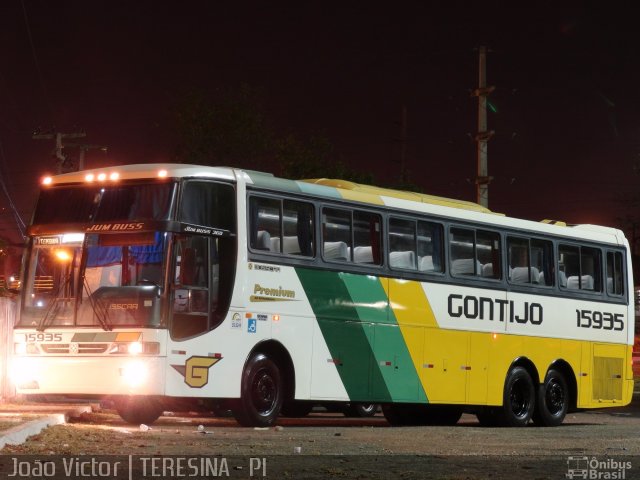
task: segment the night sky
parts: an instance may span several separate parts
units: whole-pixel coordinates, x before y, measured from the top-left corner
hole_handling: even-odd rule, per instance
[[[86,131],[85,143],[108,146],[108,152],[88,151],[87,166],[172,161],[176,146],[173,113],[180,98],[195,87],[213,92],[246,84],[260,90],[266,117],[278,132],[299,136],[324,135],[332,142],[338,159],[356,169],[371,170],[379,181],[398,178],[402,105],[407,107],[407,166],[412,181],[428,193],[474,201],[475,189],[477,100],[469,95],[478,84],[477,46],[486,45],[491,49],[487,63],[488,84],[497,86],[490,99],[489,128],[497,132],[489,144],[490,209],[509,215],[537,220],[545,218],[619,226],[622,218],[639,216],[631,198],[638,190],[640,162],[640,30],[634,24],[636,11],[580,7],[559,9],[556,2],[535,2],[535,8],[488,8],[486,3],[446,10],[432,2],[377,2],[373,5],[342,2],[263,2],[165,1],[90,1],[4,0],[0,5],[0,169],[9,193],[23,219],[28,222],[41,175],[54,172],[53,142],[31,140],[33,130]],[[0,195],[0,235],[16,241],[20,238],[5,195]]]

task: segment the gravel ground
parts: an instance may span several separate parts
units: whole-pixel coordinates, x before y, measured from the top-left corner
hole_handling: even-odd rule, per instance
[[[132,455],[144,457],[162,455],[197,456],[201,455],[225,457],[235,464],[229,477],[246,478],[248,457],[269,458],[269,477],[307,478],[453,478],[521,479],[566,478],[568,457],[596,459],[626,458],[637,467],[625,472],[624,478],[640,478],[640,397],[630,407],[570,414],[562,426],[555,428],[530,427],[518,429],[481,428],[473,415],[464,415],[456,427],[390,427],[381,415],[368,419],[348,419],[336,414],[314,413],[303,419],[282,419],[276,428],[256,429],[239,427],[233,419],[204,417],[186,413],[162,417],[145,432],[138,426],[127,425],[112,411],[84,414],[70,424],[51,427],[21,445],[5,447],[0,453],[7,455]]]

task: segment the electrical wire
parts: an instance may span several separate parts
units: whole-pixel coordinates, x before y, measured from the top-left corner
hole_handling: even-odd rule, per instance
[[[25,233],[26,226],[17,209],[9,192],[1,170],[0,168],[0,186],[8,200],[11,209],[18,229],[21,236],[23,240],[26,238]],[[6,160],[3,145],[0,140],[0,161],[4,165],[6,165]]]
[[[33,59],[38,76],[40,84],[44,97],[45,102],[49,111],[50,118],[53,120],[53,110],[49,101],[47,88],[46,87],[36,52],[35,46],[32,35],[28,17],[27,11],[24,0],[21,0],[22,7],[26,30],[28,35],[29,40]]]

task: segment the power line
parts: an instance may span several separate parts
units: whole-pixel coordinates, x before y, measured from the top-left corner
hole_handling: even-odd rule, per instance
[[[25,236],[25,223],[21,217],[15,205],[7,188],[6,184],[4,180],[4,175],[0,174],[0,185],[9,202],[9,205],[13,213],[15,221],[21,236],[24,240]],[[3,145],[0,140],[0,158],[4,164],[6,162]]]
[[[43,92],[45,102],[47,106],[51,120],[53,120],[53,110],[48,98],[48,93],[41,70],[38,58],[36,52],[34,43],[30,27],[29,21],[25,4],[23,0],[21,2],[23,13],[26,29],[30,43],[31,51],[41,87]]]

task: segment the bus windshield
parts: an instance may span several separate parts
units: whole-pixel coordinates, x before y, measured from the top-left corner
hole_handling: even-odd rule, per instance
[[[131,184],[100,186],[60,186],[41,190],[33,219],[33,225],[65,223],[82,224],[92,222],[104,222],[126,220],[169,220],[171,201],[175,187],[175,183],[156,183],[152,184]],[[63,208],[72,204],[74,208]]]
[[[166,254],[166,234],[158,232],[136,232],[138,233],[52,235],[34,237],[27,265],[23,306],[20,324],[24,326],[35,326],[41,329],[51,326],[100,326],[108,330],[117,326],[157,326],[160,322],[160,296],[163,286],[163,260]]]

